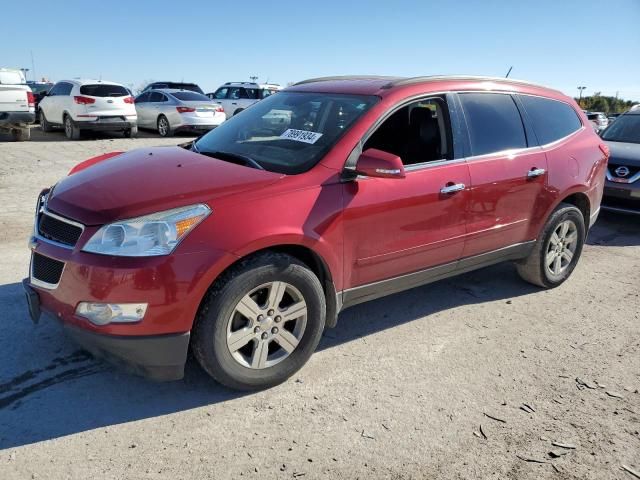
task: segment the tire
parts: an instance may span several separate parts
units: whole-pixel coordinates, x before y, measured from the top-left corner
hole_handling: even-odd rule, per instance
[[[138,133],[138,128],[137,126],[133,126],[130,128],[125,130],[124,133],[124,137],[127,138],[133,138],[137,137]]]
[[[584,217],[581,211],[573,205],[561,203],[549,217],[532,251],[528,257],[517,264],[518,273],[525,281],[544,288],[553,288],[558,286],[568,279],[579,261],[585,240],[586,232]],[[563,230],[566,225],[568,230]]]
[[[51,125],[47,120],[45,116],[44,111],[40,110],[39,111],[40,127],[43,132],[51,132],[53,129]]]
[[[11,130],[11,132],[13,140],[18,142],[31,140],[30,139],[30,129],[27,125],[27,127],[15,128]]]
[[[230,388],[241,390],[253,390],[269,388],[284,382],[304,365],[318,345],[325,325],[326,315],[325,297],[319,280],[308,267],[294,258],[284,254],[266,253],[245,260],[221,277],[207,295],[201,306],[192,335],[192,352],[205,371],[218,382]],[[234,349],[230,344],[234,333],[241,338]],[[279,303],[268,300],[272,297],[282,299]],[[303,314],[300,306],[302,301],[306,307]],[[246,317],[237,310],[249,312]],[[276,311],[270,309],[277,304]]]
[[[234,116],[243,111],[245,109],[241,108],[239,108],[235,110],[233,114],[233,116]]]
[[[79,140],[81,136],[81,131],[71,117],[68,114],[64,116],[64,128],[66,137],[71,140]]]
[[[160,136],[164,137],[168,137],[173,136],[173,131],[168,120],[165,115],[160,115],[157,120],[157,129]]]

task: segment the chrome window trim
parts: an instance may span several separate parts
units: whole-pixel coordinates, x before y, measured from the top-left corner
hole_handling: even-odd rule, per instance
[[[81,232],[78,238],[80,238],[84,232],[85,226],[80,223],[61,216],[49,211],[46,207],[46,203],[40,205],[40,208],[37,210],[36,215],[34,233],[34,237],[39,240],[65,249],[73,250],[75,246],[65,244],[46,238],[39,234],[39,214],[46,215],[60,221],[77,227],[81,229]]]
[[[32,252],[31,260],[30,263],[29,280],[32,285],[45,289],[50,290],[55,290],[59,285],[63,275],[66,268],[67,263],[57,259],[38,253],[38,255],[63,263],[63,266],[58,282],[54,284],[49,283],[35,278],[33,274],[33,257],[36,252]]]

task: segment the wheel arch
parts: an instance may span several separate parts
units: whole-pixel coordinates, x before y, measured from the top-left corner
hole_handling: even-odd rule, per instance
[[[586,229],[589,229],[591,210],[591,205],[590,200],[588,196],[585,192],[579,191],[562,198],[559,203],[565,203],[573,205],[580,210],[583,215]]]
[[[207,290],[208,291],[215,286],[217,282],[224,278],[226,273],[251,258],[265,253],[272,252],[289,255],[308,266],[311,270],[318,278],[322,286],[324,292],[326,304],[326,326],[331,327],[335,327],[337,322],[337,317],[341,306],[331,270],[328,264],[321,254],[309,247],[301,244],[287,243],[279,243],[242,253],[237,259],[225,267],[213,281]]]

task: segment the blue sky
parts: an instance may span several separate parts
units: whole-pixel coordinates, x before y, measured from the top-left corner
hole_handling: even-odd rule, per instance
[[[208,92],[226,81],[248,81],[250,75],[281,84],[312,77],[339,74],[423,75],[436,74],[470,74],[503,76],[513,64],[512,77],[543,83],[575,96],[577,85],[586,85],[585,95],[598,91],[640,101],[640,0],[555,0],[363,1],[349,0],[293,1],[285,0],[167,1],[69,1],[56,2],[35,0],[26,4],[8,0],[1,6],[4,42],[0,48],[0,66],[31,68],[31,51],[34,57],[37,76],[55,80],[79,76],[113,80],[136,88],[146,80],[181,80],[197,82]]]

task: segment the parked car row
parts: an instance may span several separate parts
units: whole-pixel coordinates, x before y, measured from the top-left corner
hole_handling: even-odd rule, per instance
[[[39,93],[38,117],[43,131],[48,132],[58,127],[63,128],[68,139],[79,139],[83,131],[120,131],[127,137],[134,137],[140,128],[155,130],[163,137],[170,136],[177,132],[187,131],[202,133],[213,129],[230,117],[240,112],[256,102],[280,90],[279,85],[244,82],[228,82],[213,93],[205,95],[200,87],[195,83],[163,81],[150,83],[135,99],[125,86],[116,83],[99,80],[75,79],[59,81],[50,90]]]

